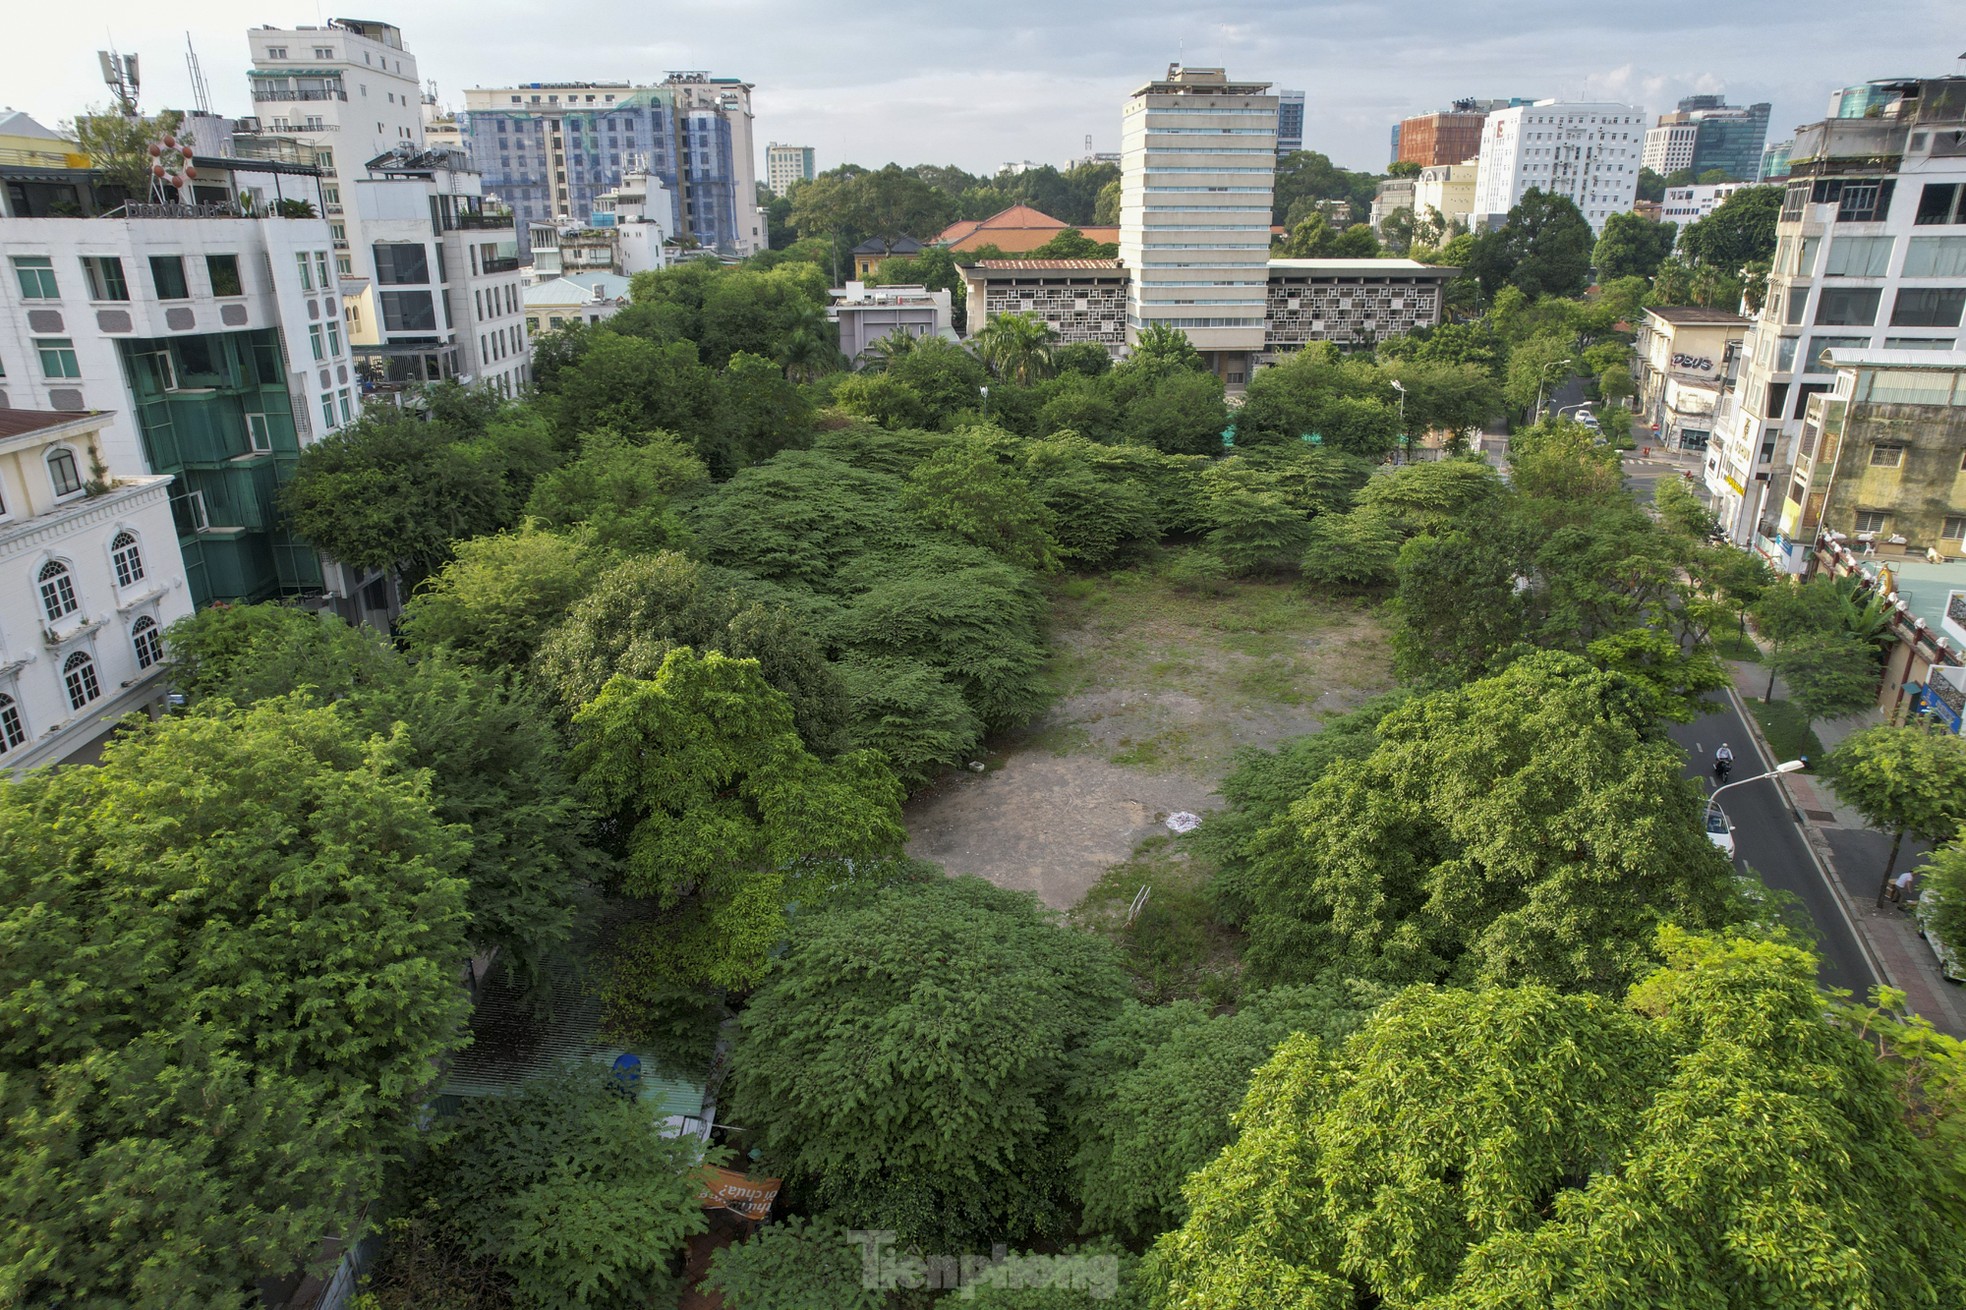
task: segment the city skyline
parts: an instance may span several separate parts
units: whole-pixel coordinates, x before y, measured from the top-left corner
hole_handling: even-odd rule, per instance
[[[902,5],[817,6],[784,0],[736,0],[683,40],[634,32],[635,11],[599,0],[562,7],[553,31],[541,31],[538,11],[497,0],[476,7],[469,32],[430,0],[405,0],[367,16],[397,25],[442,102],[461,108],[465,89],[517,81],[657,81],[670,69],[702,69],[754,83],[759,141],[795,139],[815,146],[822,164],[951,163],[986,175],[1010,157],[1067,165],[1091,134],[1096,151],[1117,150],[1123,99],[1174,60],[1307,91],[1305,145],[1352,169],[1383,170],[1390,124],[1465,96],[1549,96],[1634,102],[1655,117],[1688,93],[1723,92],[1733,103],[1772,102],[1771,140],[1820,115],[1831,89],[1878,76],[1940,76],[1961,69],[1947,52],[1966,45],[1966,30],[1934,48],[1929,33],[1946,30],[1939,0],[1913,0],[1888,31],[1867,31],[1864,51],[1849,49],[1846,8],[1825,2],[1740,5],[1715,22],[1711,10],[1681,2],[1583,19],[1550,0],[1516,6],[1508,34],[1474,12],[1378,11],[1326,4],[1145,2],[1122,26],[1016,0],[981,15],[951,11],[928,23]],[[123,0],[97,5],[100,29],[82,33],[47,10],[26,13],[0,59],[0,100],[53,126],[109,99],[96,70],[95,49],[108,44],[142,57],[145,109],[192,107],[183,25]],[[326,21],[292,7],[222,0],[202,7],[189,29],[217,112],[235,117],[248,112],[246,28]],[[771,32],[797,33],[796,41],[759,41]]]

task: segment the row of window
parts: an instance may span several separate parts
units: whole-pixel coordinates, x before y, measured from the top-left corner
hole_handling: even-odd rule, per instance
[[[337,392],[323,392],[320,399],[321,412],[324,429],[332,429],[352,422],[354,417],[352,394],[351,388],[342,388]],[[337,404],[339,408],[339,424],[337,424],[336,414]]]
[[[1894,297],[1888,326],[1915,328],[1958,328],[1966,305],[1966,288],[1900,288]],[[1814,323],[1818,325],[1871,327],[1876,323],[1882,299],[1881,287],[1825,287],[1819,289]],[[1789,325],[1800,325],[1806,312],[1807,287],[1791,291],[1784,318]]]
[[[101,697],[101,682],[93,656],[86,651],[75,651],[64,660],[61,669],[63,686],[71,710],[79,711]],[[147,669],[157,665],[163,658],[161,631],[154,617],[142,616],[131,626],[130,639],[139,667]],[[29,735],[20,704],[12,695],[0,693],[0,753],[10,752],[27,744]]]
[[[58,500],[71,496],[84,490],[85,486],[73,451],[65,447],[55,447],[48,451],[45,460],[52,488]],[[4,500],[0,500],[0,518],[7,518],[8,512]]]
[[[129,301],[131,296],[120,256],[82,256],[80,262],[91,301]],[[15,255],[11,261],[22,298],[30,300],[59,300],[62,295],[52,257],[43,255]],[[155,299],[166,301],[191,299],[184,257],[177,255],[152,255],[148,259]],[[237,254],[207,254],[204,259],[211,295],[220,298],[237,297],[244,294]]]
[[[502,287],[493,287],[486,289],[474,289],[474,302],[477,320],[481,322],[488,318],[495,318],[519,312],[517,284],[509,284]]]
[[[51,624],[79,609],[79,598],[75,585],[74,574],[68,564],[59,560],[49,560],[37,573],[37,584],[44,615]],[[125,530],[117,533],[110,543],[111,559],[117,586],[125,588],[133,585],[146,575],[139,544],[134,534]]]

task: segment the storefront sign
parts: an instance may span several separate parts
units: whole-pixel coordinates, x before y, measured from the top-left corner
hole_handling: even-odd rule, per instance
[[[752,1221],[762,1221],[769,1217],[770,1210],[781,1185],[780,1178],[752,1179],[739,1172],[717,1168],[705,1168],[703,1176],[703,1186],[697,1199],[704,1210],[724,1209]]]
[[[1708,357],[1695,357],[1683,354],[1676,353],[1670,356],[1670,364],[1672,368],[1701,372],[1711,372],[1713,368],[1713,361]]]

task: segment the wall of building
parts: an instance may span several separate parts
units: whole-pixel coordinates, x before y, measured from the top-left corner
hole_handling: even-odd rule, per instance
[[[1394,162],[1410,162],[1425,166],[1459,163],[1476,157],[1480,150],[1486,114],[1478,112],[1443,112],[1410,117],[1402,120],[1396,130],[1397,147]]]
[[[1632,210],[1642,155],[1643,113],[1636,106],[1614,103],[1540,102],[1498,110],[1487,116],[1481,139],[1474,215],[1482,222],[1498,224],[1531,187],[1570,198],[1597,233],[1611,215]]]
[[[1376,342],[1439,324],[1442,305],[1442,274],[1409,273],[1384,275],[1311,271],[1305,267],[1319,261],[1277,261],[1271,266],[1266,307],[1266,338],[1261,363],[1269,363],[1316,340],[1352,345]]]

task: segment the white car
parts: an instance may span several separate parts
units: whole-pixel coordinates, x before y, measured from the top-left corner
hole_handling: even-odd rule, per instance
[[[1941,972],[1947,979],[1957,982],[1966,982],[1966,961],[1962,961],[1950,945],[1939,937],[1931,926],[1931,917],[1941,903],[1938,895],[1930,889],[1923,890],[1911,909],[1920,931],[1935,955]]]
[[[1719,806],[1710,803],[1706,810],[1705,823],[1707,834],[1710,841],[1731,859],[1735,856],[1735,839],[1732,826],[1724,812]]]

